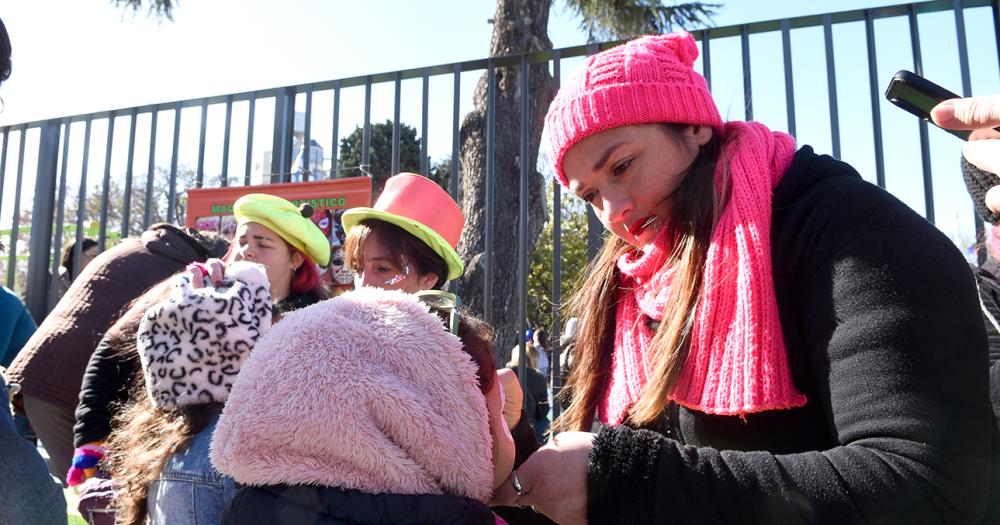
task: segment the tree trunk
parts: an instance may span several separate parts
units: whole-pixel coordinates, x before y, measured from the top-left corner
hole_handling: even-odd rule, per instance
[[[517,313],[519,193],[521,166],[520,143],[520,109],[523,81],[518,66],[495,69],[495,141],[494,145],[495,173],[493,213],[492,300],[492,318],[488,320],[496,331],[497,343],[494,351],[500,366],[506,361],[521,326]],[[474,97],[474,110],[464,118],[460,132],[461,147],[460,204],[466,218],[465,230],[457,250],[466,264],[465,273],[458,282],[458,292],[465,304],[478,314],[483,315],[485,285],[486,185],[487,72],[478,81]],[[547,35],[547,24],[551,0],[498,0],[491,46],[491,57],[550,49],[552,45]],[[529,104],[529,140],[528,259],[546,218],[542,177],[535,168],[544,116],[552,96],[552,80],[547,64],[530,65],[528,82]]]

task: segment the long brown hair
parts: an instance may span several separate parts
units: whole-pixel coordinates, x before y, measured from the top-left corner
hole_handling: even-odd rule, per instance
[[[650,377],[638,400],[629,410],[628,421],[635,425],[650,424],[659,417],[667,403],[688,353],[690,334],[699,298],[704,265],[712,232],[728,196],[728,182],[724,175],[720,185],[722,192],[716,191],[713,179],[724,141],[716,128],[711,138],[700,150],[677,190],[677,204],[671,210],[668,222],[673,249],[665,264],[675,269],[671,283],[670,298],[659,327],[650,344]],[[574,365],[566,383],[564,393],[571,401],[569,406],[553,424],[553,431],[580,430],[589,431],[597,407],[606,389],[612,366],[612,349],[614,338],[617,287],[619,283],[616,263],[619,258],[634,249],[625,241],[612,234],[605,242],[600,254],[589,266],[582,284],[569,302],[567,317],[578,316],[580,328],[574,353]],[[660,128],[673,140],[678,141],[687,124],[660,124]]]
[[[141,367],[137,366],[131,381],[129,400],[116,414],[112,421],[112,432],[107,439],[108,454],[102,465],[115,481],[115,499],[117,510],[117,523],[138,524],[144,522],[146,515],[146,501],[149,484],[158,478],[164,463],[170,454],[185,447],[193,436],[206,426],[212,414],[222,406],[203,405],[180,411],[162,411],[153,407],[147,395]],[[165,297],[177,276],[174,275],[153,286],[126,306],[123,313],[105,335],[116,356],[139,361],[136,343],[136,333],[147,309]]]
[[[144,522],[147,514],[146,503],[150,484],[158,479],[166,461],[171,455],[185,449],[193,437],[206,427],[214,414],[221,410],[222,404],[208,404],[184,407],[173,410],[162,410],[154,407],[147,394],[140,374],[140,380],[135,382],[129,403],[116,417],[113,423],[114,430],[107,440],[108,455],[104,460],[103,466],[115,481],[114,496],[117,511],[116,524],[138,525]]]

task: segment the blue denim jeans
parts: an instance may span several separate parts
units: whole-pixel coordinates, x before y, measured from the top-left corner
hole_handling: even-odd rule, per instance
[[[33,445],[18,433],[11,413],[7,385],[2,375],[0,375],[0,494],[2,498],[0,505],[0,523],[15,525],[41,525],[54,524],[65,525],[67,521],[66,503],[61,483],[50,475],[45,462]]]
[[[218,473],[211,464],[209,457],[209,444],[219,416],[217,414],[206,427],[193,438],[186,449],[171,456],[167,460],[159,478],[150,485],[147,500],[147,509],[151,525],[181,524],[204,525],[220,523],[222,512],[236,490],[235,480]]]

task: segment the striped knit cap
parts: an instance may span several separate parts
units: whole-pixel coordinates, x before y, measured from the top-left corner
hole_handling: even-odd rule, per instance
[[[722,121],[705,80],[692,66],[699,53],[696,43],[690,33],[679,32],[660,35],[642,37],[589,57],[583,67],[566,81],[549,107],[545,123],[556,177],[563,186],[569,186],[563,168],[565,153],[579,140],[601,131],[622,126],[657,123],[685,123],[721,127]]]

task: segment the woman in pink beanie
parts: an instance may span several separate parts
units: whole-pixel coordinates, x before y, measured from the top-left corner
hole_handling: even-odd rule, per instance
[[[569,387],[572,404],[552,426],[559,434],[520,466],[496,495],[501,502],[534,507],[560,523],[981,523],[987,502],[989,426],[984,334],[973,279],[960,252],[939,230],[882,189],[864,181],[853,168],[754,122],[723,122],[702,77],[691,68],[699,51],[689,33],[642,37],[588,58],[580,71],[562,86],[545,119],[558,182],[588,203],[612,233],[571,306],[580,326]]]

